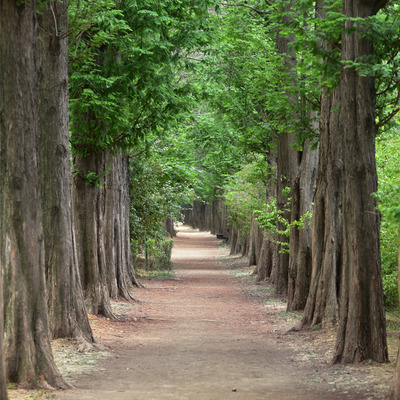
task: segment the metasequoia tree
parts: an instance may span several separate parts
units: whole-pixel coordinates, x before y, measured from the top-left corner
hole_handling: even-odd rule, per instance
[[[53,338],[72,337],[94,342],[83,299],[83,294],[79,275],[73,222],[69,136],[68,73],[67,1],[61,2],[49,2],[41,8],[39,15],[38,65],[39,77],[39,152],[40,176],[45,252],[45,265],[47,284],[50,329]]]
[[[342,68],[340,82],[341,96],[340,113],[342,123],[340,133],[343,146],[343,209],[343,257],[341,273],[342,286],[340,295],[339,328],[333,362],[351,363],[371,359],[383,363],[388,360],[380,262],[379,232],[380,222],[376,207],[376,199],[371,195],[377,191],[377,177],[375,159],[375,140],[377,127],[375,121],[375,89],[373,76],[363,76],[354,67]],[[362,30],[351,32],[354,22],[349,18],[366,18],[375,14],[388,1],[343,0],[343,14],[350,19],[345,21],[345,29],[342,34],[342,60],[346,62],[365,58],[374,53],[372,42],[364,37]]]
[[[338,297],[340,277],[340,268],[342,261],[341,249],[342,239],[342,205],[341,201],[342,195],[341,188],[342,166],[342,146],[336,135],[340,121],[340,116],[334,107],[339,103],[339,92],[336,88],[331,94],[327,95],[327,88],[322,92],[320,116],[319,160],[318,164],[316,189],[314,203],[312,234],[312,268],[311,283],[302,321],[302,326],[312,326],[318,324],[335,324],[338,319]]]
[[[137,283],[134,278],[128,225],[129,205],[129,174],[126,154],[148,135],[162,132],[175,119],[181,109],[186,107],[184,97],[186,92],[176,72],[186,51],[202,44],[205,34],[208,1],[185,0],[183,4],[176,5],[172,2],[123,2],[111,1],[87,3],[73,2],[76,12],[81,12],[80,7],[90,7],[82,13],[89,16],[76,36],[70,40],[71,80],[72,141],[74,157],[74,199],[78,257],[85,296],[92,312],[113,317],[109,298],[120,296],[130,299],[129,287],[131,283]]]
[[[320,117],[320,152],[313,224],[313,258],[312,281],[302,324],[306,326],[339,322],[339,329],[333,362],[354,363],[369,358],[382,362],[387,360],[386,337],[380,265],[379,236],[379,219],[373,194],[377,189],[377,180],[375,164],[375,96],[374,79],[361,73],[353,66],[341,65],[336,88],[329,91],[326,87],[322,93]],[[372,43],[364,37],[360,22],[355,24],[349,18],[365,18],[374,15],[384,3],[347,0],[343,1],[343,13],[346,19],[341,35],[341,59],[343,64],[363,60],[373,53]],[[323,15],[323,6],[321,5],[320,14]],[[324,50],[329,50],[330,43]]]
[[[90,312],[114,318],[109,298],[121,296],[130,300],[129,285],[135,283],[130,248],[129,221],[129,197],[118,193],[129,193],[129,182],[126,162],[122,162],[123,156],[117,155],[118,149],[127,145],[131,136],[130,130],[134,124],[133,118],[140,116],[139,110],[134,117],[129,109],[134,107],[128,98],[132,83],[126,68],[129,48],[132,54],[135,50],[126,20],[122,19],[122,11],[116,4],[88,3],[83,11],[78,1],[73,8],[75,13],[89,15],[88,21],[84,21],[75,38],[70,38],[71,86],[72,141],[74,157],[74,186],[73,195],[75,227],[78,259],[81,280],[85,296]]]
[[[276,249],[276,261],[272,273],[272,277],[275,287],[277,293],[286,295],[288,290],[289,270],[289,237],[284,233],[291,220],[291,213],[288,195],[285,190],[292,187],[296,172],[298,155],[296,150],[294,150],[290,147],[294,137],[294,133],[289,131],[289,125],[292,121],[288,121],[278,134],[277,143],[277,195],[276,200],[277,212],[280,216],[277,220]],[[284,76],[294,84],[296,79],[294,75],[297,61],[294,52],[289,49],[290,42],[293,41],[293,36],[283,35],[278,31],[276,43],[278,53],[283,57],[284,61],[282,66]],[[285,96],[289,108],[297,108],[298,97],[286,90]],[[283,12],[288,12],[293,4],[288,2]],[[282,18],[282,25],[289,23],[289,18],[286,16]]]
[[[341,188],[342,178],[342,142],[338,138],[336,133],[340,131],[340,125],[341,121],[338,109],[340,105],[340,90],[322,87],[319,114],[319,151],[312,231],[312,270],[310,287],[301,324],[308,327],[319,324],[326,325],[333,325],[338,321],[339,303],[338,297],[340,284],[340,268],[342,261],[342,192]],[[322,50],[329,55],[324,57],[324,63],[334,62],[328,57],[334,52],[332,41],[326,40],[321,43]],[[322,18],[326,17],[326,5],[322,0],[316,3],[316,14]],[[322,76],[322,80],[326,77]]]
[[[0,103],[1,115],[0,124],[1,146],[0,150],[1,162],[0,185],[1,189],[0,206],[0,262],[3,273],[4,317],[5,342],[4,346],[8,380],[29,386],[63,388],[68,386],[59,373],[52,358],[46,300],[45,261],[38,167],[38,113],[36,44],[37,30],[35,1],[17,2],[13,0],[3,0],[0,5]]]

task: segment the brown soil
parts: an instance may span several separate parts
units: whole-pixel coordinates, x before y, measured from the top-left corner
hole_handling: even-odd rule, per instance
[[[95,317],[91,318],[95,336],[99,343],[107,347],[108,351],[80,354],[71,343],[59,342],[55,343],[56,357],[62,371],[77,389],[50,394],[48,398],[63,400],[80,399],[150,400],[173,399],[208,400],[241,399],[311,400],[330,399],[383,399],[394,371],[392,365],[363,364],[356,366],[328,366],[334,344],[334,332],[322,329],[308,332],[286,333],[299,319],[301,314],[287,313],[283,299],[277,298],[267,283],[257,284],[245,259],[230,257],[215,236],[181,227],[175,242],[173,253],[175,276],[144,281],[146,288],[134,291],[137,303],[115,303],[115,310],[123,320],[117,322]]]

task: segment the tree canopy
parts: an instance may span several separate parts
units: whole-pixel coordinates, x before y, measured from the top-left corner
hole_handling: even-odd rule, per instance
[[[181,218],[182,210],[201,213],[207,228],[228,238],[233,251],[240,251],[254,261],[257,279],[269,279],[277,292],[288,297],[288,310],[304,310],[304,317],[295,330],[321,325],[339,327],[334,362],[387,361],[384,307],[398,307],[398,274],[400,170],[398,165],[400,93],[399,89],[400,9],[394,1],[331,0],[270,2],[257,0],[235,3],[213,0],[115,0],[55,2],[7,1],[0,5],[0,183],[1,187],[0,272],[0,338],[6,338],[0,360],[0,393],[4,398],[6,378],[20,383],[41,386],[68,387],[52,361],[49,340],[57,336],[78,337],[93,345],[87,311],[114,319],[110,298],[132,299],[131,285],[138,286],[132,252],[135,243],[166,237],[165,221]],[[69,328],[61,329],[60,298],[68,302]],[[10,355],[22,341],[29,348],[19,364]],[[57,247],[52,226],[65,243]],[[23,280],[23,290],[17,291],[17,278]],[[15,95],[23,93],[20,109]],[[38,343],[33,340],[38,331],[43,332]],[[11,22],[22,25],[17,33]],[[61,253],[70,257],[61,263]],[[35,251],[26,251],[30,242]]]

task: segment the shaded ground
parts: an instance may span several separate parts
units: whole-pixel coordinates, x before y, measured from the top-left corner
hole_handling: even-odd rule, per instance
[[[393,373],[393,365],[361,365],[356,367],[328,366],[334,343],[333,333],[324,330],[285,334],[301,315],[285,312],[285,302],[274,296],[272,290],[266,283],[256,284],[244,259],[229,257],[215,236],[181,227],[172,253],[176,273],[174,278],[157,279],[145,282],[147,289],[134,291],[139,303],[115,303],[116,311],[125,321],[114,322],[101,318],[91,317],[96,339],[112,351],[101,354],[96,352],[82,356],[67,342],[56,342],[56,357],[63,372],[77,389],[48,395],[59,400],[88,399],[140,400],[185,399],[195,400],[254,399],[300,400],[327,399],[382,399],[386,391]]]

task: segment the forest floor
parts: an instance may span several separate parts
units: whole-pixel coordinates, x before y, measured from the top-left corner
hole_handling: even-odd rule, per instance
[[[287,313],[284,299],[277,297],[268,283],[257,283],[246,259],[231,256],[215,236],[180,226],[173,250],[174,271],[172,275],[142,280],[146,288],[133,290],[137,302],[115,302],[114,307],[121,320],[113,322],[105,318],[90,316],[95,338],[105,348],[81,353],[72,341],[57,341],[53,344],[56,361],[65,376],[76,388],[62,392],[26,392],[11,390],[11,399],[103,400],[161,400],[165,399],[184,400],[248,400],[267,399],[286,400],[383,399],[394,373],[394,362],[387,364],[365,363],[355,366],[329,365],[335,342],[335,333],[331,330],[319,329],[294,333],[287,333],[300,319],[300,313]],[[395,361],[396,347],[390,350],[391,360]]]

